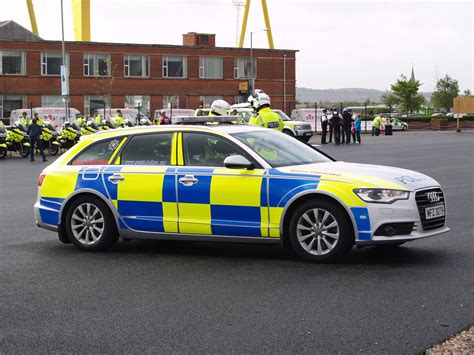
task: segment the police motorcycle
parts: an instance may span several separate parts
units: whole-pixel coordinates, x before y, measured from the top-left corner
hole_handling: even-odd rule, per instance
[[[100,130],[105,130],[114,129],[115,127],[111,122],[105,119],[103,119],[100,124],[99,127]]]
[[[125,118],[122,126],[123,128],[128,127],[133,127],[134,125],[130,119],[126,118],[126,120]]]
[[[7,146],[6,142],[7,132],[3,123],[3,122],[0,121],[0,159],[4,159],[7,154]]]
[[[148,118],[144,117],[139,120],[139,125],[142,126],[148,126],[152,124],[150,120]]]
[[[43,144],[44,148],[48,151],[49,155],[53,156],[59,153],[60,143],[58,140],[58,135],[55,127],[51,120],[45,120],[41,130],[40,138]],[[39,149],[36,146],[35,149]]]
[[[30,149],[30,144],[28,135],[26,130],[23,125],[21,125],[19,121],[16,121],[10,129],[6,129],[6,138],[5,140],[6,150],[1,152],[1,158],[5,157],[7,151],[14,152],[18,152],[21,157],[28,157]]]
[[[88,121],[85,126],[81,128],[81,135],[86,135],[93,134],[99,131],[100,129],[98,125],[94,122],[92,121]]]
[[[68,149],[75,145],[78,142],[81,135],[81,130],[79,126],[77,124],[69,122],[65,122],[62,126],[61,128],[61,132],[59,137],[58,140],[60,144],[61,148]]]

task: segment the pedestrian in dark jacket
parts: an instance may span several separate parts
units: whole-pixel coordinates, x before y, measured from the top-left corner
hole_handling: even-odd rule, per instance
[[[31,123],[28,128],[28,133],[30,141],[30,160],[34,162],[35,144],[40,149],[40,153],[44,163],[45,162],[47,161],[44,151],[44,149],[43,144],[40,138],[41,132],[42,132],[42,128],[38,123],[38,118],[34,117]]]
[[[339,145],[340,143],[340,138],[341,122],[342,120],[340,115],[337,110],[336,108],[333,112],[331,120],[333,128],[334,134],[334,140],[336,145]]]
[[[351,138],[352,117],[352,111],[350,110],[344,110],[342,116],[342,121],[343,119],[342,126],[342,143],[350,144]]]
[[[322,129],[321,140],[321,144],[327,144],[326,139],[328,127],[328,113],[327,109],[324,109],[321,118],[321,125]]]

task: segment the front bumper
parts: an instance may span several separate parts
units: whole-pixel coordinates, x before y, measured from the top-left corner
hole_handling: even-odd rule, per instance
[[[315,134],[314,133],[311,129],[307,129],[303,130],[295,130],[295,136],[300,137],[311,137]]]
[[[394,244],[433,236],[448,232],[450,229],[446,226],[446,222],[437,228],[433,229],[424,229],[420,214],[419,208],[415,197],[417,192],[422,192],[425,190],[432,190],[433,188],[425,188],[412,192],[408,200],[400,200],[390,204],[384,204],[368,203],[367,208],[370,221],[370,239],[366,240],[356,240],[356,245],[361,246],[390,244]],[[406,234],[386,235],[375,232],[382,226],[396,224],[400,223],[407,224],[413,224],[412,231]],[[443,199],[443,201],[446,214],[446,205]]]

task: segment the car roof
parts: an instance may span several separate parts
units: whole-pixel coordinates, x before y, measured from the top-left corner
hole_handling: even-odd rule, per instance
[[[229,134],[245,132],[264,131],[268,129],[254,125],[238,124],[218,124],[214,125],[210,124],[208,125],[176,125],[154,126],[138,126],[115,129],[100,131],[92,135],[87,135],[82,138],[87,139],[98,139],[125,135],[146,133],[157,132],[178,131],[196,130],[206,132],[213,132]]]

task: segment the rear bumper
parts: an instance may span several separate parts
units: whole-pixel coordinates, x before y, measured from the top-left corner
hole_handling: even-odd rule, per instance
[[[34,205],[34,213],[37,226],[51,231],[58,232],[58,227],[57,222],[59,218],[59,212],[60,204],[56,210],[56,208],[47,206],[43,204],[38,200]],[[56,220],[56,223],[53,222]]]

